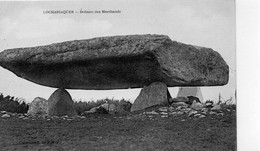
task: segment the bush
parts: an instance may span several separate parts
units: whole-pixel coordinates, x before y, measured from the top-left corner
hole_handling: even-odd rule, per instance
[[[0,111],[5,111],[15,113],[27,113],[28,109],[29,109],[29,105],[27,104],[21,99],[9,96],[9,95],[4,97],[4,96],[1,92],[0,97]]]
[[[75,101],[74,105],[75,109],[79,115],[85,111],[87,111],[95,107],[97,107],[105,103],[112,104],[116,104],[114,105],[118,106],[128,112],[130,112],[130,111],[132,104],[133,103],[131,103],[127,100],[123,99],[119,100],[115,100],[112,98],[113,99],[106,98],[105,99],[97,100],[98,101],[91,100],[93,101],[86,102],[78,101],[80,102]]]

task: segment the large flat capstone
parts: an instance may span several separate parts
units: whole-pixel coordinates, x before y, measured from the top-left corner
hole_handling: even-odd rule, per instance
[[[173,41],[167,36],[161,35],[129,35],[127,36],[119,36],[103,37],[84,40],[77,40],[51,44],[52,45],[24,48],[19,48],[6,50],[0,53],[0,65],[16,74],[18,76],[41,85],[52,87],[68,89],[114,89],[137,88],[146,86],[154,82],[164,82],[168,87],[177,86],[216,86],[228,84],[229,70],[228,66],[219,53],[209,48],[195,46]]]

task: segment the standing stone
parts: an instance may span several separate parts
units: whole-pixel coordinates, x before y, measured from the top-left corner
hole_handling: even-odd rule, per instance
[[[36,115],[43,115],[47,114],[47,110],[48,102],[46,99],[40,97],[36,97],[31,103],[29,107],[28,114],[29,115],[35,116]]]
[[[150,85],[146,87],[143,88],[140,93],[136,100],[134,102],[131,108],[131,111],[136,111],[140,110],[157,105],[161,105],[168,104],[168,101],[171,97],[169,93],[168,89],[165,83],[159,82],[155,82]]]
[[[76,111],[74,107],[74,103],[69,93],[64,89],[57,89],[50,97],[48,100],[48,105],[47,112],[48,116],[64,116],[66,115],[71,116],[75,116],[77,115]]]

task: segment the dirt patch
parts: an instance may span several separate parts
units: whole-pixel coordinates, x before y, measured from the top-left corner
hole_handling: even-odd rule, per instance
[[[223,109],[224,116],[220,115],[210,114],[203,118],[190,117],[186,114],[169,116],[164,118],[161,114],[152,115],[144,114],[144,112],[139,112],[123,115],[101,115],[99,114],[89,115],[85,118],[66,119],[62,118],[50,119],[39,118],[33,119],[23,119],[15,117],[5,118],[0,118],[0,148],[3,150],[45,150],[73,150],[77,151],[84,150],[145,150],[194,151],[232,151],[236,150],[236,111],[231,109],[227,110]]]

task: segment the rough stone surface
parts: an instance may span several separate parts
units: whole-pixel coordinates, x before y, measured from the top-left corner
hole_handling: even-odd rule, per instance
[[[64,89],[57,89],[50,97],[48,100],[48,105],[47,112],[48,116],[66,116],[64,115],[73,116],[77,116],[77,114],[74,107],[74,103],[69,93]]]
[[[48,101],[45,99],[40,97],[36,97],[30,104],[29,109],[27,113],[29,114],[27,115],[42,115],[47,114]]]
[[[52,45],[23,48],[19,48],[6,50],[0,53],[0,65],[16,74],[18,76],[41,85],[59,88],[74,89],[114,89],[137,88],[141,88],[157,81],[164,82],[168,87],[175,86],[216,86],[228,84],[229,70],[228,66],[219,53],[209,48],[195,46],[173,41],[167,36],[161,35],[129,35],[127,36],[119,36],[103,37],[84,40],[77,40],[51,44]]]
[[[168,100],[172,97],[170,95],[167,87],[166,84],[165,84],[161,82],[155,82],[150,85],[146,87],[144,87],[141,91],[139,95],[134,102],[131,108],[131,111],[135,111],[140,110],[157,105],[163,105],[168,104]]]
[[[196,110],[200,110],[204,108],[205,106],[205,105],[201,103],[196,101],[197,100],[194,100],[190,107],[192,109]]]

